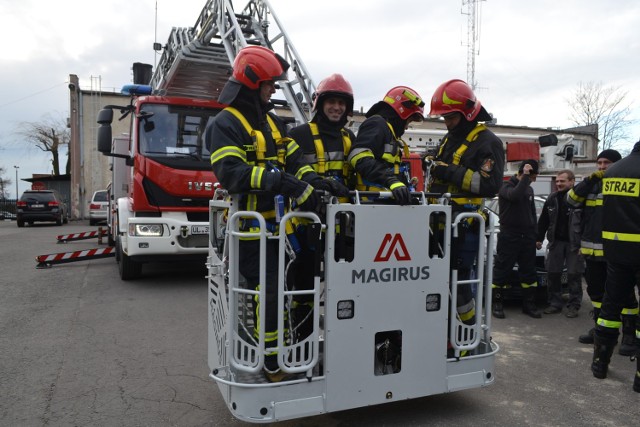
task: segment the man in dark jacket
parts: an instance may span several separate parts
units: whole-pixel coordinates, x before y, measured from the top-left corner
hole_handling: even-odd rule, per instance
[[[585,278],[587,285],[587,293],[592,301],[594,326],[585,334],[579,336],[579,342],[586,344],[593,344],[594,340],[595,325],[600,314],[608,271],[604,253],[602,233],[603,227],[602,178],[609,167],[621,159],[620,153],[612,149],[606,149],[598,154],[596,161],[597,170],[570,189],[567,195],[567,201],[572,207],[583,209],[580,224],[580,251],[586,262]],[[620,355],[631,356],[636,352],[635,338],[635,320],[638,314],[638,304],[634,292],[631,292],[622,310],[622,326],[623,338],[618,351]]]
[[[562,308],[565,304],[561,293],[561,281],[562,271],[566,265],[567,270],[569,289],[569,299],[566,305],[567,309],[566,316],[570,318],[577,318],[583,296],[582,287],[582,274],[584,270],[584,262],[577,249],[573,248],[571,236],[571,221],[573,213],[566,200],[567,191],[572,188],[575,181],[575,174],[570,170],[562,170],[556,174],[555,184],[558,190],[549,195],[544,204],[537,226],[537,238],[536,245],[538,249],[542,248],[542,243],[546,235],[548,241],[546,262],[548,297],[549,306],[544,309],[544,314],[553,314],[562,312]]]
[[[505,182],[499,192],[499,207],[500,229],[497,246],[497,256],[494,266],[492,287],[494,288],[492,310],[494,316],[498,318],[505,318],[502,301],[502,290],[507,287],[509,277],[517,261],[518,272],[523,292],[523,312],[534,318],[542,318],[535,304],[535,292],[538,284],[535,263],[536,241],[536,227],[537,223],[534,199],[534,192],[531,186],[531,182],[535,182],[538,172],[538,161],[531,159],[523,161],[520,165],[518,173]]]
[[[622,325],[621,312],[628,300],[629,294],[635,292],[636,281],[640,270],[640,140],[628,156],[608,168],[603,177],[603,224],[602,235],[604,247],[604,253],[608,266],[604,297],[594,336],[594,353],[591,367],[594,377],[602,379],[607,377],[608,365]],[[638,361],[636,374],[634,379],[633,390],[640,393],[640,357],[636,357]],[[636,341],[640,336],[640,323],[636,327]],[[636,350],[636,356],[640,356],[640,352]]]

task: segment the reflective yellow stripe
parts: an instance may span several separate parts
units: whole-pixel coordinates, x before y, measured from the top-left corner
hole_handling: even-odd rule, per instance
[[[577,195],[574,191],[573,189],[570,189],[568,193],[570,199],[576,203],[576,204],[580,204],[584,202],[585,198]]]
[[[284,147],[285,145],[287,157],[288,156],[294,153],[300,148],[298,144],[292,139],[288,137],[284,138],[281,138],[280,141],[285,143],[283,145]]]
[[[247,210],[250,211],[257,211],[257,198],[255,194],[248,194],[247,197]]]
[[[472,308],[472,309],[464,313],[458,313],[458,316],[462,322],[464,322],[468,320],[473,318],[475,315],[475,308]]]
[[[590,200],[586,200],[585,205],[590,207],[601,206],[603,205],[603,200],[601,199],[592,200],[594,199],[588,199]]]
[[[638,315],[639,311],[639,308],[637,307],[633,308],[623,308],[621,312],[621,314],[626,315]]]
[[[623,322],[619,321],[615,321],[607,320],[602,318],[598,318],[597,323],[600,326],[607,327],[605,328],[617,329],[621,328]]]
[[[636,178],[603,178],[603,195],[608,195],[628,197],[640,197],[640,179]]]
[[[296,199],[296,203],[299,205],[303,204],[308,198],[314,190],[312,186],[311,185],[307,185],[307,186],[303,193],[297,198]]]
[[[343,170],[343,166],[345,162],[338,160],[334,160],[336,161],[330,161],[326,162],[326,167],[327,171],[339,171]]]
[[[354,155],[353,156],[350,160],[351,165],[355,168],[355,166],[360,159],[367,157],[374,158],[373,154],[370,150],[366,149],[362,149],[362,151],[361,152]]]
[[[305,166],[300,167],[296,173],[295,175],[297,179],[302,179],[302,177],[306,174],[310,172],[313,172],[313,168],[312,167],[308,165],[303,165]]]
[[[400,182],[396,182],[396,183],[391,184],[390,189],[392,190],[399,187],[405,186],[404,184]]]
[[[593,256],[597,256],[601,257],[604,256],[604,251],[601,249],[587,248],[581,247],[579,252],[583,255]]]
[[[250,182],[251,188],[258,189],[262,188],[261,187],[261,180],[264,172],[264,168],[256,166],[255,165],[252,169]]]
[[[244,150],[239,147],[233,146],[224,146],[212,153],[210,158],[212,164],[228,156],[234,156],[238,157],[245,162],[247,161],[246,154]]]
[[[538,285],[537,281],[530,284],[522,283],[521,282],[521,286],[523,289],[534,288],[538,286]]]
[[[597,309],[601,308],[602,304],[602,302],[596,301],[592,301],[592,306],[595,308],[599,308]]]
[[[465,173],[462,183],[462,190],[466,191],[470,191],[471,182],[473,175],[474,172],[470,169],[468,169]]]
[[[640,242],[640,234],[623,233],[615,232],[603,231],[602,234],[603,239],[619,241],[632,242]]]

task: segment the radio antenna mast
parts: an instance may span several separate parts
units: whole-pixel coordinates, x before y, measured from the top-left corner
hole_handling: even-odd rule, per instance
[[[480,14],[478,10],[478,3],[485,0],[462,0],[462,7],[466,6],[466,12],[462,11],[461,13],[467,15],[467,82],[475,92],[477,86],[477,82],[475,76],[475,59],[478,54],[479,56],[479,45],[477,48],[475,43],[479,43],[480,21]]]

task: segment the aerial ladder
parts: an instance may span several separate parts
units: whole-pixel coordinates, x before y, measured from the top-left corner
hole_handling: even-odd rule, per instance
[[[151,85],[157,94],[172,96],[194,97],[208,99],[216,99],[229,77],[233,62],[240,49],[249,45],[257,45],[267,47],[282,56],[291,66],[288,80],[279,81],[279,86],[294,117],[296,122],[300,124],[308,121],[315,86],[305,66],[268,1],[264,0],[250,0],[240,13],[235,13],[231,0],[208,0],[192,28],[173,28],[151,80]]]

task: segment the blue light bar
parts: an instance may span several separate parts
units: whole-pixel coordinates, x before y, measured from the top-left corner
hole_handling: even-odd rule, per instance
[[[133,84],[127,84],[121,89],[121,93],[125,95],[151,95],[153,90],[151,86],[147,85]]]

